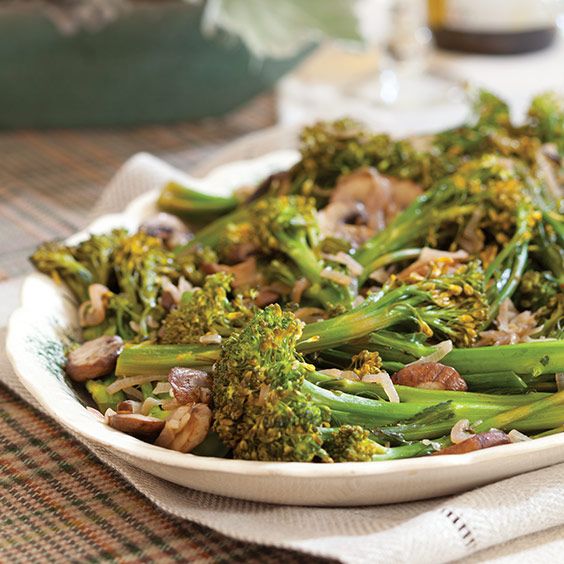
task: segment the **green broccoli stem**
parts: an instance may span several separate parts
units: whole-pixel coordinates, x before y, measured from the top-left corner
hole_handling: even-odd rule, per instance
[[[552,374],[564,371],[564,341],[539,340],[511,345],[488,346],[465,349],[455,349],[448,354],[442,362],[455,368],[462,374],[483,373],[502,371],[512,371],[518,374],[530,374],[538,376],[542,374]]]
[[[308,296],[313,297],[326,307],[333,307],[337,305],[341,305],[349,306],[351,301],[350,293],[343,287],[341,291],[335,284],[324,278],[320,275],[325,265],[319,259],[309,245],[304,236],[298,239],[291,238],[283,232],[277,233],[277,238],[283,252],[290,257],[295,264],[311,285],[307,292]]]
[[[564,424],[557,427],[532,436],[533,439],[541,438],[554,435],[555,434],[564,433]]]
[[[235,225],[245,222],[252,214],[253,206],[240,207],[229,213],[217,219],[196,233],[195,237],[186,244],[178,247],[174,250],[175,256],[181,256],[192,251],[200,246],[207,247],[216,248],[228,225],[232,224]]]
[[[401,249],[382,255],[373,261],[370,266],[371,272],[389,265],[407,260],[416,260],[420,255],[423,248],[408,248],[406,249]]]
[[[171,367],[186,367],[210,369],[220,354],[220,348],[209,345],[151,345],[142,344],[138,345],[127,345],[122,351],[118,359],[116,370],[116,376],[123,377],[141,375],[167,375]]]
[[[435,191],[435,198],[431,198],[432,194],[428,193],[421,196],[410,205],[406,210],[395,217],[390,224],[362,246],[355,254],[355,259],[365,268],[359,279],[359,283],[363,284],[374,270],[379,269],[379,260],[383,256],[412,244],[420,242],[431,226],[447,221],[457,219],[470,214],[476,209],[474,205],[451,206],[442,210],[440,206],[441,202],[446,199],[444,194],[440,194]],[[432,208],[427,207],[431,202],[437,200]]]
[[[478,423],[473,426],[473,430],[478,433],[488,431],[493,428],[497,428],[503,430],[509,430],[513,428],[523,431],[540,430],[553,428],[564,424],[564,409],[561,408],[564,404],[564,391],[560,391],[528,404],[518,406],[507,411],[497,414]],[[480,417],[476,417],[472,419],[475,421]]]
[[[449,402],[453,416],[459,418],[486,418],[510,408],[524,404],[546,396],[545,394],[536,394],[512,396],[499,396],[466,392],[461,392],[426,390],[401,386],[396,387],[402,403],[394,403],[357,396],[341,391],[331,391],[314,384],[308,378],[302,386],[302,390],[309,395],[314,402],[327,407],[338,414],[337,419],[342,424],[360,425],[366,428],[373,428],[414,417],[428,407]],[[448,421],[443,426],[430,427],[432,435],[425,435],[423,429],[421,438],[440,436],[452,427],[452,423]],[[316,374],[312,377],[317,378],[324,375]]]
[[[538,376],[542,374],[552,374],[564,371],[564,340],[539,340],[511,345],[487,346],[468,348],[455,348],[442,359],[441,363],[451,366],[464,376],[468,374],[483,374],[499,372],[513,372],[518,375],[531,374]],[[406,338],[401,334],[390,331],[371,333],[368,348],[375,349],[387,360],[398,360],[402,362],[410,362],[419,358],[429,355],[435,351],[435,347],[423,344],[411,336]],[[357,346],[353,354],[367,347],[363,342]]]
[[[504,395],[446,390],[436,390],[394,385],[401,402],[411,402],[430,405],[452,400],[453,404],[482,406],[489,405],[502,407],[513,406],[529,403],[534,400],[550,396],[545,393],[539,393]],[[307,374],[307,379],[318,386],[326,389],[343,392],[352,395],[360,395],[368,397],[386,397],[384,390],[379,384],[370,382],[354,381],[346,379],[336,379],[328,375],[317,372]]]
[[[304,329],[302,337],[297,349],[304,354],[339,346],[353,340],[361,338],[373,332],[392,326],[401,322],[415,321],[414,314],[411,310],[424,298],[423,294],[406,286],[373,295],[367,299],[361,305],[346,313],[336,317],[307,325]]]
[[[539,398],[539,394],[530,394],[524,397],[529,399],[529,402],[514,406],[508,410],[504,409],[485,417],[477,412],[462,415],[462,412],[454,410],[455,418],[447,419],[443,417],[435,422],[425,421],[422,425],[417,425],[417,416],[414,420],[379,430],[385,435],[396,436],[408,441],[426,439],[433,439],[449,433],[456,420],[465,419],[476,422],[473,426],[473,430],[477,433],[488,431],[493,428],[507,431],[515,429],[524,433],[530,433],[553,428],[564,424],[564,411],[561,406],[564,402],[564,391]]]
[[[505,430],[517,429],[523,432],[531,432],[535,426],[544,424],[550,427],[550,419],[560,419],[560,425],[531,437],[535,439],[553,435],[564,431],[564,411],[561,407],[564,403],[564,392],[559,392],[541,400],[497,414],[473,426],[474,432],[486,432],[493,428]],[[385,454],[373,456],[372,461],[378,461],[391,460],[429,455],[436,451],[452,444],[449,435],[434,439],[430,443],[416,442],[410,444],[389,448]],[[542,417],[543,421],[534,421],[538,415]],[[544,413],[547,409],[550,413],[549,417]]]
[[[374,400],[342,393],[336,393],[319,387],[305,379],[300,389],[316,404],[327,407],[331,410],[348,415],[355,421],[351,424],[360,424],[367,428],[388,424],[413,417],[428,406],[415,404],[393,404],[389,402]]]
[[[199,220],[204,216],[208,218],[219,215],[223,215],[235,209],[239,205],[239,200],[234,196],[225,197],[209,195],[192,189],[175,182],[169,182],[161,191],[157,203],[160,209],[183,217],[189,219],[195,219]]]
[[[416,442],[409,444],[388,448],[384,454],[372,456],[372,461],[385,461],[419,457],[429,455],[433,453],[438,449],[444,448],[449,445],[448,437],[444,437],[431,442]]]
[[[499,307],[504,300],[511,297],[515,291],[527,266],[528,252],[528,244],[524,243],[515,251],[511,265],[504,269],[495,284],[491,285],[487,292],[488,301],[490,305],[488,317],[482,325],[482,329],[486,329],[497,315]]]

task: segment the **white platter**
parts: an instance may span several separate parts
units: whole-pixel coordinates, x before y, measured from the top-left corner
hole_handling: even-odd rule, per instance
[[[16,373],[27,389],[60,424],[88,440],[113,450],[133,465],[161,478],[188,487],[220,495],[278,504],[340,506],[381,504],[414,500],[456,493],[508,477],[564,461],[564,433],[533,441],[501,446],[462,455],[368,463],[317,464],[257,462],[206,458],[175,452],[145,443],[108,427],[86,409],[65,378],[63,371],[57,363],[62,337],[77,331],[76,306],[67,291],[45,276],[33,273],[24,281],[20,308],[13,313],[8,328],[7,351]],[[286,168],[297,158],[294,151],[278,151],[257,159],[236,162],[220,167],[202,180],[191,179],[147,155],[137,156],[124,166],[114,182],[142,182],[144,187],[155,188],[167,179],[176,178],[213,193],[225,192],[237,185],[255,181],[274,170]],[[135,228],[144,217],[154,213],[158,191],[153,189],[132,202],[123,213],[103,216],[96,220],[87,231],[75,235],[72,239],[84,238],[88,231],[103,232],[119,225]]]

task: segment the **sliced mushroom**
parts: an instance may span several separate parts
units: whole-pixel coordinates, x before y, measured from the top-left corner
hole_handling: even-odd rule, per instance
[[[193,236],[184,223],[177,217],[171,214],[162,212],[149,218],[142,223],[139,230],[144,232],[154,237],[161,239],[166,246],[171,249],[179,245],[187,243]]]
[[[461,454],[483,449],[505,444],[509,444],[511,441],[508,435],[502,431],[495,429],[493,429],[487,432],[479,433],[461,442],[442,449],[432,454],[435,455],[444,455]]]
[[[267,306],[276,302],[280,298],[280,294],[268,288],[264,287],[260,289],[255,299],[255,303],[258,307],[263,308]]]
[[[466,382],[454,368],[434,362],[429,363],[413,364],[404,367],[392,376],[392,380],[394,384],[418,388],[460,391],[466,391],[468,388]]]
[[[155,438],[163,429],[165,425],[165,421],[157,418],[135,413],[115,413],[107,416],[108,424],[112,427],[118,430],[134,436],[148,440]]]
[[[256,257],[250,257],[243,261],[231,266],[225,265],[218,265],[218,271],[223,271],[233,274],[233,280],[232,284],[233,288],[253,288],[259,286],[261,279],[260,274],[257,268]]]
[[[363,205],[366,212],[367,219],[366,223],[369,228],[377,232],[386,226],[386,210],[392,201],[392,187],[390,181],[385,177],[381,175],[374,168],[364,167],[344,176],[339,179],[331,197],[331,203],[338,202],[348,202],[352,201]]]
[[[367,219],[366,209],[362,203],[354,201],[337,201],[329,204],[317,214],[319,227],[322,234],[328,237],[334,237],[342,239],[348,242],[355,248],[362,244],[374,235],[374,230],[370,228],[366,225]]]
[[[168,380],[171,385],[173,394],[177,402],[181,405],[195,403],[209,403],[211,394],[211,377],[204,371],[189,368],[179,367],[174,367],[169,370]]]
[[[349,174],[340,177],[332,194],[328,205],[319,214],[320,229],[325,235],[343,238],[355,246],[362,244],[376,232],[384,228],[389,220],[405,208],[417,197],[422,193],[421,187],[410,181],[381,175],[377,170],[369,167],[365,167],[356,170]]]
[[[118,403],[116,407],[116,412],[119,414],[127,414],[140,413],[143,404],[141,402],[132,400],[125,400]]]
[[[212,417],[212,413],[209,407],[205,404],[201,403],[190,405],[180,406],[167,420],[165,425],[155,442],[156,445],[185,453],[189,452],[201,443],[206,437],[210,429]]]
[[[123,340],[118,336],[103,336],[86,342],[76,349],[70,352],[67,359],[66,372],[70,378],[78,382],[82,382],[107,375],[114,370],[119,355],[123,346]]]

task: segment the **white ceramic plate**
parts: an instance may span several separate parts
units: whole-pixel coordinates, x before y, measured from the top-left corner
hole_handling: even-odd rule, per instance
[[[204,458],[172,451],[148,444],[108,427],[87,410],[66,380],[61,364],[62,338],[77,331],[76,307],[69,293],[46,276],[34,273],[24,281],[21,306],[10,319],[7,341],[7,351],[15,370],[25,387],[58,422],[88,440],[112,449],[133,465],[154,475],[178,484],[216,494],[278,504],[321,505],[371,505],[420,499],[455,493],[521,473],[564,461],[564,433],[533,441],[501,446],[462,455],[370,463],[315,464],[260,462]],[[114,182],[138,182],[155,187],[168,178],[175,177],[213,193],[223,192],[243,183],[256,181],[273,170],[287,168],[296,158],[294,151],[278,151],[257,159],[237,162],[219,168],[203,180],[190,179],[151,157],[138,156],[125,166]],[[158,191],[152,190],[132,202],[123,213],[100,217],[87,231],[101,232],[119,225],[135,228],[143,218],[154,213]],[[76,234],[74,239],[85,237],[87,232]]]

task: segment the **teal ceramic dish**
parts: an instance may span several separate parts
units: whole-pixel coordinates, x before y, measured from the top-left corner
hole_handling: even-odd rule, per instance
[[[272,86],[278,79],[296,65],[303,55],[287,60],[256,60],[238,40],[223,36],[211,38],[203,36],[200,27],[202,8],[171,0],[167,2],[136,4],[128,14],[96,33],[82,32],[72,36],[63,36],[49,19],[36,10],[3,10],[0,14],[0,128],[32,127],[36,128],[123,125],[179,121],[224,114]]]

